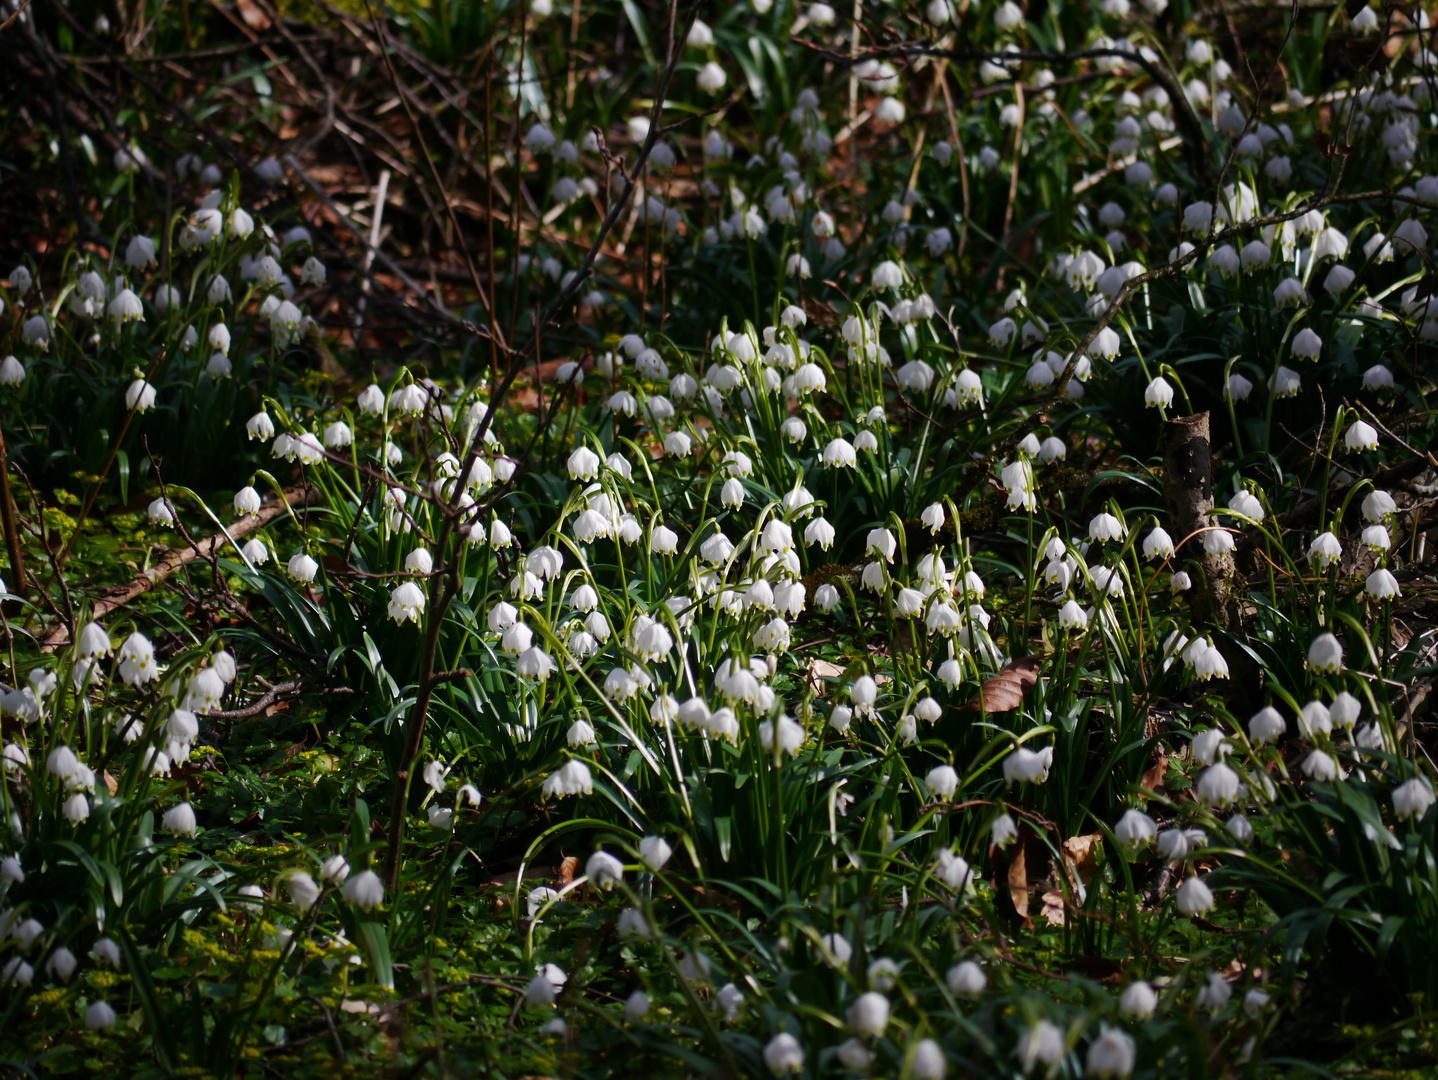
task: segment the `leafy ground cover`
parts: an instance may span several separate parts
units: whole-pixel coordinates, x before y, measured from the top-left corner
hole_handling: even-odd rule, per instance
[[[0,410],[4,560],[0,879],[0,1048],[7,1075],[496,1076],[1426,1076],[1435,1068],[1438,890],[1433,783],[1433,343],[1438,337],[1433,30],[1420,6],[1178,2],[666,5],[651,2],[95,4],[10,1],[2,11]]]

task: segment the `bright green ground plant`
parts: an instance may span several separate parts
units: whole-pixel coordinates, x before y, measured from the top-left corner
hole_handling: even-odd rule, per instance
[[[799,1076],[1164,1077],[1422,1075],[1432,1069],[1438,890],[1431,728],[1432,343],[1438,336],[1432,251],[1433,30],[1417,7],[1203,9],[1190,3],[830,5],[474,4],[285,7],[28,8],[0,29],[0,48],[45,94],[0,107],[17,195],[0,298],[6,585],[0,665],[0,1056],[18,1075]]]

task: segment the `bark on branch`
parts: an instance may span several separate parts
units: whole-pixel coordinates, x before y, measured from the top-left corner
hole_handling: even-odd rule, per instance
[[[1195,579],[1190,595],[1195,622],[1227,628],[1230,624],[1229,582],[1235,571],[1232,555],[1213,555],[1204,549],[1203,534],[1218,524],[1210,516],[1214,506],[1209,413],[1202,413],[1165,421],[1162,434],[1164,471],[1163,494],[1170,533],[1178,541],[1175,556],[1190,565]]]
[[[139,574],[128,584],[114,587],[97,599],[92,607],[91,618],[97,620],[158,586],[179,569],[198,559],[210,559],[232,539],[236,541],[294,508],[306,506],[318,496],[318,489],[313,487],[293,487],[282,490],[281,497],[263,506],[258,514],[247,515],[228,527],[228,534],[221,532],[186,548],[171,551],[149,569]],[[69,643],[69,633],[63,625],[51,630],[42,640],[42,651],[51,652]]]

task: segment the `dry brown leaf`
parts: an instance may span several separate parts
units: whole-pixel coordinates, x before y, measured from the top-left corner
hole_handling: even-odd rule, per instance
[[[310,178],[325,187],[336,187],[346,182],[350,174],[342,167],[336,164],[306,163],[306,170]]]
[[[820,679],[829,679],[842,678],[848,669],[825,660],[817,658],[812,658],[807,662],[806,675],[807,681],[818,691]],[[892,681],[892,676],[882,673],[875,673],[871,676],[877,686],[882,686]]]
[[[108,770],[103,773],[103,781],[110,795],[113,796],[117,794],[118,788],[117,778]]]
[[[805,673],[806,682],[816,694],[823,692],[822,681],[826,679],[835,679],[841,677],[844,669],[836,664],[817,658],[811,658],[808,662]]]
[[[1065,906],[1064,899],[1061,893],[1051,890],[1046,890],[1042,895],[1042,904],[1041,917],[1052,926],[1063,926],[1065,922]]]
[[[1086,887],[1097,872],[1097,855],[1102,845],[1103,835],[1100,831],[1092,834],[1070,837],[1062,842],[1065,863],[1068,869],[1071,882],[1076,876]]]
[[[1166,775],[1169,759],[1166,755],[1160,755],[1158,761],[1144,773],[1141,779],[1141,788],[1160,794],[1166,794],[1166,790],[1163,786],[1163,780]]]
[[[236,5],[240,15],[245,24],[255,31],[266,31],[271,25],[271,21],[252,0],[236,0]]]
[[[1036,888],[1049,872],[1051,859],[1048,847],[1025,820],[1017,822],[1017,833],[1013,842],[1003,848],[992,846],[989,851],[995,889],[1011,903],[1013,911],[1026,929],[1032,929],[1033,907],[1031,897]]]
[[[563,859],[558,868],[557,883],[561,887],[571,884],[579,867],[579,861],[577,857],[571,856]]]
[[[801,304],[806,314],[818,327],[835,327],[839,325],[839,314],[829,305],[804,294],[801,298]]]
[[[963,708],[967,710],[982,710],[987,713],[1001,713],[1013,710],[1022,703],[1027,692],[1036,683],[1043,658],[1039,655],[1030,655],[1014,659],[997,673],[984,681],[977,696]]]
[[[1016,911],[1026,925],[1031,925],[1029,914],[1029,891],[1024,844],[1014,844],[1014,853],[1010,860],[1007,873],[1007,886],[1010,899]]]

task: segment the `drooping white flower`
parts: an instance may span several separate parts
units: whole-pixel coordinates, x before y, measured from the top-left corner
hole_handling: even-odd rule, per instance
[[[1155,526],[1145,538],[1142,545],[1145,558],[1150,560],[1171,558],[1175,551],[1173,541],[1165,529]]]
[[[1290,352],[1294,357],[1317,361],[1322,349],[1322,339],[1310,328],[1304,328],[1295,335],[1290,346]]]
[[[375,911],[383,901],[385,891],[383,882],[377,873],[368,868],[359,873],[351,876],[345,882],[342,892],[344,901],[364,911]]]
[[[1132,1074],[1136,1059],[1136,1047],[1132,1038],[1122,1030],[1105,1025],[1102,1029],[1100,1036],[1089,1048],[1085,1061],[1085,1076],[1099,1078],[1103,1080],[1124,1080]]]
[[[1308,650],[1308,663],[1311,670],[1327,674],[1335,674],[1343,668],[1343,649],[1337,638],[1332,633],[1323,633],[1313,640]]]
[[[942,883],[956,892],[967,892],[972,889],[974,878],[972,870],[967,860],[945,847],[938,851],[934,867],[934,875]]]
[[[1206,807],[1225,807],[1231,805],[1237,799],[1240,783],[1239,775],[1228,766],[1219,761],[1203,771],[1196,788],[1197,797],[1200,804]]]
[[[1380,523],[1396,511],[1396,503],[1388,492],[1381,490],[1374,490],[1364,497],[1362,504],[1362,509],[1365,519],[1373,523]]]
[[[1286,723],[1281,714],[1271,706],[1266,706],[1250,719],[1248,728],[1251,740],[1258,746],[1274,742],[1286,732]]]
[[[1021,1066],[1026,1074],[1032,1071],[1035,1064],[1043,1064],[1053,1071],[1065,1055],[1065,1038],[1062,1030],[1047,1020],[1043,1020],[1021,1033],[1015,1050]]]
[[[115,1027],[117,1018],[114,1010],[105,1000],[97,999],[88,1006],[84,1015],[84,1025],[89,1030],[104,1030]]]
[[[1434,793],[1427,780],[1421,777],[1415,777],[1395,787],[1391,795],[1395,816],[1401,820],[1422,818],[1435,801]]]
[[[178,835],[192,836],[197,832],[198,826],[196,814],[193,808],[189,802],[183,802],[168,810],[162,817],[162,828]]]
[[[611,890],[623,877],[623,864],[618,858],[602,850],[598,850],[590,856],[585,865],[585,873],[593,886],[606,891]]]
[[[877,685],[874,679],[867,675],[859,677],[849,688],[849,698],[857,714],[862,716],[869,714],[873,710],[877,697]]]
[[[153,407],[156,399],[156,389],[144,379],[136,379],[128,386],[125,396],[125,404],[127,409],[142,413]]]
[[[1002,764],[1002,770],[1006,785],[1010,786],[1014,783],[1041,783],[1045,781],[1052,765],[1054,751],[1052,745],[1037,752],[1021,746],[1005,758]]]
[[[889,1000],[881,993],[869,991],[856,998],[848,1010],[849,1029],[862,1038],[876,1038],[882,1036],[888,1024],[890,1009]]]
[[[1070,599],[1058,611],[1058,621],[1061,629],[1081,632],[1087,629],[1088,615],[1076,600]]]
[[[800,1072],[804,1069],[805,1055],[803,1047],[795,1037],[787,1032],[781,1032],[769,1041],[764,1047],[762,1054],[765,1065],[776,1078]]]
[[[561,797],[582,794],[591,794],[593,787],[591,772],[585,763],[576,759],[572,759],[547,778],[542,785],[542,794],[546,797]]]
[[[908,1074],[914,1080],[944,1080],[947,1073],[947,1062],[942,1049],[938,1042],[930,1038],[923,1038],[915,1043],[911,1052]]]
[[[320,890],[312,877],[304,871],[295,871],[286,876],[285,883],[291,899],[297,910],[304,912],[312,908],[319,896]]]
[[[703,66],[698,74],[696,81],[699,88],[709,93],[715,93],[725,85],[727,77],[723,69],[717,63],[710,61]]]
[[[111,321],[118,326],[133,321],[143,321],[143,308],[139,297],[133,292],[127,288],[121,290],[110,302],[107,309],[107,314]]]
[[[1324,532],[1317,535],[1308,549],[1308,559],[1317,565],[1320,570],[1325,570],[1337,564],[1341,558],[1342,552],[1341,544],[1332,532]]]
[[[948,765],[940,765],[931,770],[925,778],[925,784],[934,798],[943,801],[951,800],[957,790],[959,782],[958,772]]]
[[[903,281],[903,272],[895,262],[885,260],[875,266],[872,273],[872,284],[875,289],[884,289],[896,291],[902,287]],[[902,114],[896,118],[902,120]]]
[[[1123,541],[1124,535],[1124,527],[1117,517],[1107,512],[1103,512],[1094,517],[1089,524],[1088,533],[1091,540],[1102,542],[1106,541],[1115,542]]]
[[[1119,1010],[1123,1016],[1133,1019],[1145,1020],[1152,1017],[1158,1006],[1158,994],[1148,982],[1137,980],[1129,985],[1119,997]]]
[[[1371,573],[1365,580],[1365,593],[1374,600],[1384,600],[1401,595],[1401,590],[1395,576],[1388,569],[1380,567]]]
[[[159,676],[159,669],[157,664],[153,645],[143,633],[135,631],[122,645],[118,653],[119,670],[122,680],[131,686],[137,687]]]
[[[1132,854],[1152,844],[1157,836],[1157,826],[1151,817],[1139,810],[1129,809],[1122,816],[1115,826],[1114,833],[1116,839],[1125,850]]]
[[[1176,901],[1179,910],[1183,915],[1191,917],[1203,914],[1213,909],[1215,902],[1212,891],[1201,878],[1195,876],[1187,879],[1178,890]]]
[[[953,966],[946,974],[946,983],[951,992],[964,997],[975,997],[982,993],[987,981],[981,966],[972,960],[965,960]]]
[[[1377,449],[1378,445],[1377,431],[1371,425],[1361,420],[1357,420],[1345,432],[1344,441],[1347,448],[1352,451]]]
[[[1321,749],[1315,749],[1301,763],[1300,768],[1310,779],[1322,782],[1335,780],[1341,774],[1337,763],[1333,757]]]
[[[573,451],[568,460],[567,467],[571,479],[588,480],[595,479],[598,475],[600,463],[598,456],[586,446],[580,446]]]
[[[1174,393],[1173,388],[1163,376],[1157,376],[1147,386],[1144,393],[1144,401],[1146,406],[1165,408],[1173,403]]]
[[[292,556],[287,565],[287,573],[294,581],[304,584],[314,581],[319,565],[314,559],[301,550]]]

